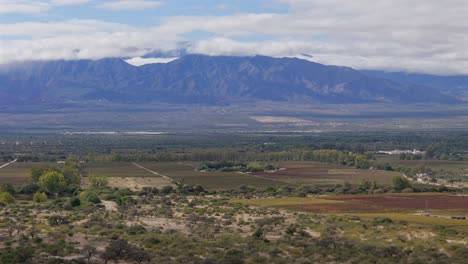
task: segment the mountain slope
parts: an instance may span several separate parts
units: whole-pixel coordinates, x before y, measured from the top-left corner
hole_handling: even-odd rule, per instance
[[[413,73],[399,72],[392,72],[369,70],[361,71],[372,78],[383,78],[395,81],[404,84],[408,85],[417,84],[433,88],[444,93],[444,94],[448,94],[457,98],[465,98],[465,102],[468,98],[468,75],[458,75],[446,76],[426,74]]]
[[[32,62],[8,66],[0,69],[0,102],[17,104],[65,101],[86,101],[103,100],[127,103],[161,102],[180,103],[200,103],[209,104],[264,100],[276,101],[342,103],[383,102],[405,103],[418,102],[452,103],[458,101],[453,98],[442,94],[433,88],[401,83],[380,78],[372,77],[348,67],[329,66],[293,58],[274,58],[261,56],[243,57],[188,55],[166,64],[151,64],[139,67],[132,66],[119,59],[39,62]]]

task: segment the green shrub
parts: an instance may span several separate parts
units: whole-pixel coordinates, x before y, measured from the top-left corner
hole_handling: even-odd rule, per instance
[[[25,194],[32,194],[37,192],[41,188],[35,183],[30,183],[21,187],[20,192],[20,193]]]
[[[72,197],[70,200],[70,202],[71,206],[76,207],[81,205],[81,201],[80,198],[75,196],[76,197]]]
[[[3,192],[1,193],[0,194],[0,203],[6,205],[6,204],[10,204],[15,202],[15,198],[8,192]]]
[[[0,184],[0,193],[5,192],[7,192],[13,195],[14,193],[15,195],[16,191],[13,185],[9,183],[2,183],[4,184]]]
[[[415,191],[411,188],[406,188],[401,191],[403,193],[411,193]]]
[[[43,192],[36,192],[33,197],[33,201],[37,203],[41,203],[46,202],[48,198],[46,194]]]
[[[101,203],[101,201],[98,195],[95,193],[91,191],[85,191],[80,194],[80,202],[87,203],[91,203],[96,204]]]

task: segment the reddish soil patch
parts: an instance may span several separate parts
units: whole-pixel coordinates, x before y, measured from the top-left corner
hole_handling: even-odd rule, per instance
[[[346,201],[348,205],[352,205],[353,208],[357,204],[362,204],[368,206],[376,206],[384,208],[403,209],[425,209],[427,204],[427,209],[468,209],[468,197],[444,195],[433,195],[429,194],[427,195],[399,195],[391,196],[393,195],[377,196],[344,196],[330,197],[326,199]]]
[[[287,206],[287,208],[299,210],[304,211],[309,211],[321,213],[338,213],[365,212],[369,213],[374,212],[382,212],[386,211],[385,208],[381,207],[377,205],[373,205],[360,203],[339,203],[335,204],[313,204],[293,205]]]
[[[447,194],[399,194],[387,195],[343,195],[323,197],[320,198],[325,199],[341,201],[343,203],[311,204],[299,204],[286,206],[287,208],[305,211],[310,211],[322,213],[371,213],[380,212],[384,213],[413,212],[416,210],[425,210],[427,200],[427,209],[432,210],[439,210],[445,212],[456,212],[460,214],[468,213],[468,197],[445,195]]]

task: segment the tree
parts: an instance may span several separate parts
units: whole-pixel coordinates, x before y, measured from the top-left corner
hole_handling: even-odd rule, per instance
[[[426,158],[430,159],[434,157],[435,155],[436,148],[433,146],[429,146],[426,150]]]
[[[402,191],[402,190],[407,188],[411,188],[411,184],[409,180],[407,178],[400,176],[396,176],[392,178],[393,188],[394,190],[398,191]]]
[[[79,185],[80,183],[80,175],[79,170],[72,166],[66,166],[62,171],[63,176],[64,174],[64,178],[67,186],[72,184]]]
[[[36,168],[32,168],[31,171],[30,178],[33,183],[38,182],[40,177],[45,174],[53,171],[58,172],[58,170],[56,168],[52,167],[34,167]]]
[[[47,193],[41,192],[36,192],[33,197],[33,201],[37,203],[41,203],[46,202],[48,198],[46,194]]]
[[[91,259],[96,255],[97,255],[98,252],[95,247],[89,245],[85,245],[81,251],[81,252],[86,260],[88,264],[91,263]]]
[[[114,240],[110,242],[110,243],[105,249],[105,253],[103,257],[106,257],[107,261],[111,259],[116,261],[120,259],[123,259],[127,255],[129,247],[129,245],[127,241],[120,239],[116,240]]]
[[[14,193],[15,195],[16,191],[14,187],[11,183],[4,183],[0,185],[0,193],[3,192],[7,192],[13,195]]]
[[[128,258],[133,260],[139,264],[140,264],[145,261],[149,261],[150,259],[150,257],[148,253],[143,249],[136,246],[130,246],[127,254]]]
[[[40,177],[38,183],[42,190],[46,191],[47,192],[57,194],[61,192],[66,187],[66,183],[63,174],[60,173],[55,171],[49,171]]]
[[[366,155],[357,155],[355,159],[355,167],[359,169],[368,169],[370,166],[370,164]]]
[[[0,193],[0,204],[10,204],[15,202],[15,198],[9,193],[7,192],[4,192]]]

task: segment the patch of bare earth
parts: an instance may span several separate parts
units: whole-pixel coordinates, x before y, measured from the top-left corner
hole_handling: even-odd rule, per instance
[[[173,183],[166,179],[161,177],[108,177],[108,184],[110,187],[121,188],[128,188],[133,191],[138,191],[146,187],[152,187],[161,188],[165,186],[175,186]]]
[[[163,218],[155,217],[141,217],[137,220],[141,223],[147,228],[151,230],[157,230],[157,229],[166,231],[170,230],[174,230],[179,231],[185,233],[189,233],[190,231],[185,221],[178,219]],[[133,225],[136,223],[134,222],[129,222],[128,225]]]
[[[102,203],[105,207],[106,210],[111,212],[115,212],[118,211],[117,207],[117,203],[113,201],[102,201]]]

